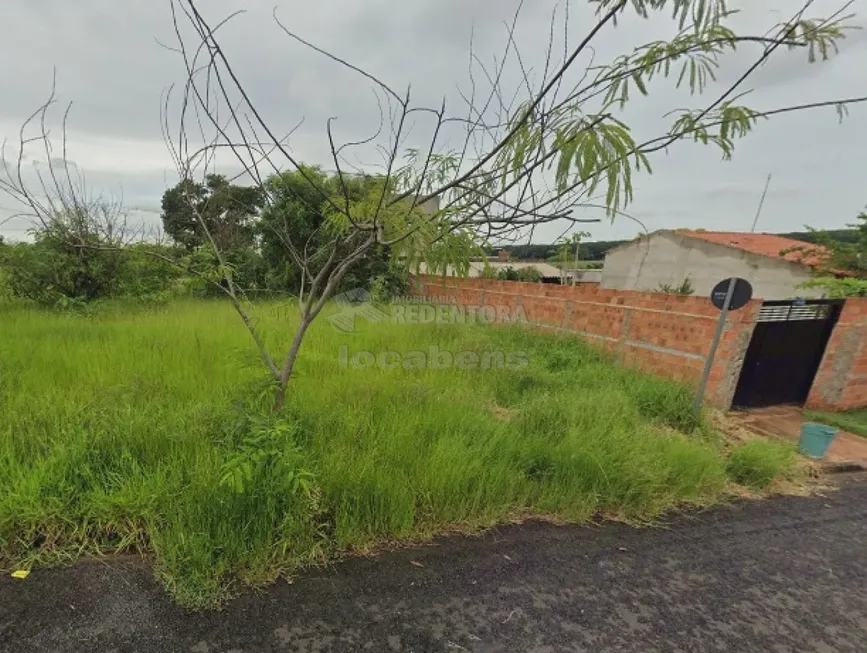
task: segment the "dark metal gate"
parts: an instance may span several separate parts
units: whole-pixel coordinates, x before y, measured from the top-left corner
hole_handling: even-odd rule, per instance
[[[766,301],[763,305],[746,355],[732,405],[738,408],[757,407],[786,404],[803,405],[808,395],[832,331],[839,317],[843,301],[829,300],[797,300],[793,301]]]

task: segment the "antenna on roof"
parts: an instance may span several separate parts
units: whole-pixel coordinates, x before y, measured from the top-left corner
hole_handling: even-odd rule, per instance
[[[764,204],[771,180],[773,174],[769,173],[764,189],[754,220],[752,224],[751,233],[755,232],[760,215]]]

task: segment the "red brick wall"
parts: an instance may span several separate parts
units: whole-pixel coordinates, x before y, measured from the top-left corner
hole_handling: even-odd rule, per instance
[[[719,314],[707,298],[671,295],[659,293],[603,289],[596,284],[580,284],[574,287],[546,284],[514,282],[423,275],[413,279],[413,293],[417,296],[453,297],[459,306],[507,306],[514,311],[519,302],[529,321],[537,325],[576,333],[592,343],[616,353],[624,363],[655,374],[697,384],[700,378]],[[706,397],[709,402],[724,408],[730,407],[744,357],[762,300],[754,300],[743,309],[731,313],[712,369]]]
[[[848,410],[867,407],[867,298],[850,298],[846,302],[841,313],[839,321],[830,338],[807,402],[807,407],[825,410]]]

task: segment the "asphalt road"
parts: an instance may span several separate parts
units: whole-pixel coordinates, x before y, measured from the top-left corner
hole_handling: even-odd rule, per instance
[[[733,506],[671,521],[666,528],[637,529],[615,524],[592,528],[531,524],[500,529],[478,538],[448,538],[427,547],[353,560],[239,598],[219,613],[193,614],[173,606],[141,561],[82,562],[64,570],[35,571],[27,581],[0,578],[0,652],[151,652],[218,653],[354,651],[476,652],[525,651],[651,652],[835,652],[867,650],[867,481],[847,483],[840,491],[809,499],[789,498]]]

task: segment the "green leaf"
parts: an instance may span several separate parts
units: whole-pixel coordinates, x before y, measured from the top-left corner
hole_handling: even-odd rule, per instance
[[[642,79],[640,72],[637,71],[633,73],[633,79],[637,87],[642,94],[642,95],[647,96],[648,94],[647,88]]]

